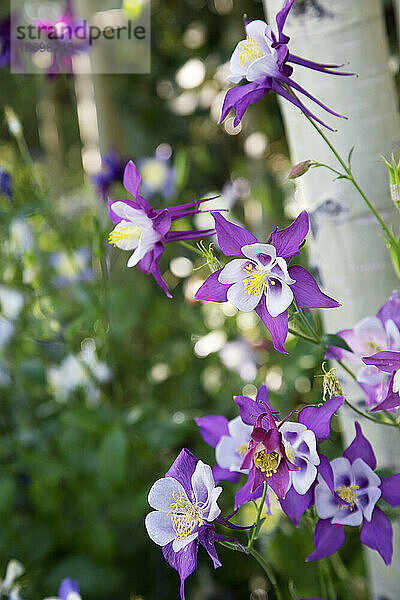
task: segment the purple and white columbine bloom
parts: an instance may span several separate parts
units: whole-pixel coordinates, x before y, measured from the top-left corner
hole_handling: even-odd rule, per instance
[[[218,302],[230,301],[235,307],[244,312],[255,310],[270,332],[275,349],[281,352],[286,352],[284,345],[288,331],[288,315],[287,311],[294,298],[300,308],[334,308],[340,306],[338,302],[321,292],[315,280],[307,270],[300,266],[289,266],[291,259],[299,253],[309,229],[308,214],[304,210],[293,223],[285,229],[273,232],[266,243],[262,243],[252,234],[243,228],[228,221],[217,212],[211,212],[214,218],[219,247],[226,256],[240,256],[230,262],[223,268],[210,275],[195,295],[196,299]]]
[[[247,451],[253,427],[244,423],[239,416],[229,421],[223,416],[219,415],[210,415],[195,419],[203,438],[206,443],[215,448],[216,452],[216,465],[213,469],[214,478],[216,482],[226,480],[236,484],[242,473],[248,473],[248,469],[241,469],[244,455]]]
[[[140,174],[134,163],[130,161],[125,168],[123,182],[126,189],[136,200],[129,200],[109,201],[109,215],[115,227],[109,236],[109,242],[120,249],[132,252],[127,264],[128,267],[138,266],[141,271],[152,274],[159,285],[165,292],[167,296],[171,297],[167,285],[163,279],[160,271],[159,262],[166,243],[192,239],[197,239],[214,234],[215,230],[200,230],[170,231],[172,223],[177,220],[198,213],[200,204],[208,200],[206,199],[165,209],[153,209],[147,200],[139,194],[139,189],[141,178]]]
[[[389,377],[382,389],[382,399],[375,407],[371,409],[371,412],[379,410],[394,410],[400,406],[400,352],[388,351],[381,351],[369,357],[364,357],[362,360],[366,365],[375,367],[381,372],[389,375]]]
[[[60,600],[81,600],[80,591],[78,582],[69,578],[66,578],[61,582],[58,594]]]
[[[180,593],[182,600],[184,600],[184,584],[187,577],[195,570],[197,563],[197,555],[199,543],[205,548],[213,562],[214,568],[221,566],[215,547],[215,541],[233,541],[233,539],[216,533],[213,522],[219,522],[225,526],[235,528],[229,521],[221,516],[217,501],[223,488],[216,487],[210,467],[197,459],[189,450],[183,449],[169,470],[163,478],[155,482],[149,493],[148,502],[155,510],[147,515],[145,522],[147,531],[151,539],[158,545],[162,546],[164,557],[170,565],[178,571],[181,581]]]
[[[333,472],[334,486],[334,494],[320,477],[315,492],[315,506],[320,519],[316,526],[314,537],[315,550],[306,560],[317,560],[335,553],[343,544],[345,540],[344,525],[353,526],[361,526],[360,539],[362,543],[375,550],[381,555],[386,565],[391,563],[393,550],[392,545],[392,526],[387,516],[376,504],[381,497],[393,507],[400,505],[400,474],[380,478],[374,471],[376,467],[376,459],[371,444],[363,435],[360,425],[355,422],[356,437],[340,458],[334,459],[330,464]]]
[[[366,394],[367,406],[376,407],[371,410],[380,410],[381,402],[387,398],[388,390],[387,378],[382,370],[378,369],[373,362],[366,362],[362,358],[381,351],[395,351],[400,350],[400,301],[397,291],[394,291],[386,302],[379,310],[375,316],[369,316],[361,320],[354,328],[340,331],[336,334],[346,341],[352,352],[336,347],[329,347],[326,358],[344,360],[358,367],[357,374],[357,381]]]
[[[222,110],[221,121],[225,118],[231,109],[235,109],[236,113],[234,124],[238,125],[249,105],[258,101],[273,91],[293,104],[316,121],[330,129],[332,129],[312,113],[294,93],[299,92],[331,114],[337,117],[343,117],[330,109],[313,96],[291,78],[294,69],[289,63],[305,67],[328,74],[341,75],[353,75],[349,73],[335,71],[342,65],[327,65],[307,60],[290,53],[287,45],[290,39],[283,31],[288,14],[295,0],[286,0],[284,7],[278,14],[276,18],[278,37],[268,24],[260,20],[245,22],[246,39],[238,43],[230,61],[231,74],[228,79],[233,83],[238,83],[245,78],[249,83],[229,90],[226,95]]]

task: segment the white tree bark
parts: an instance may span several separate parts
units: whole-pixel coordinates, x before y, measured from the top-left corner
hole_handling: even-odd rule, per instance
[[[397,97],[388,69],[388,49],[380,0],[296,0],[287,22],[286,33],[291,36],[290,52],[318,62],[345,64],[345,69],[357,73],[358,77],[340,77],[323,74],[296,66],[292,77],[310,92],[336,111],[348,117],[346,121],[315,111],[326,122],[338,129],[336,133],[325,132],[342,155],[346,157],[354,145],[353,170],[361,186],[386,223],[392,223],[396,229],[399,219],[390,197],[388,177],[379,157],[397,149],[400,138],[400,122],[397,107]],[[311,260],[320,273],[324,291],[341,302],[342,308],[323,312],[327,331],[332,333],[345,328],[351,328],[365,316],[374,315],[398,284],[378,223],[349,181],[333,181],[334,175],[325,169],[314,169],[298,180],[299,209],[305,208],[312,213],[314,235],[309,244]],[[340,168],[336,159],[299,110],[282,100],[282,108],[293,164],[309,158]],[[367,552],[374,598],[399,599],[400,581],[400,542],[397,530],[394,542],[395,550],[392,567],[385,567],[379,555],[371,550]],[[363,430],[374,446],[380,467],[400,469],[400,435],[397,429],[372,424],[363,419]],[[342,416],[344,439],[347,443],[354,438],[354,413],[343,411]],[[263,0],[270,24],[274,25],[275,14],[281,9],[284,0]],[[344,378],[344,390],[354,403],[362,399],[362,390]]]

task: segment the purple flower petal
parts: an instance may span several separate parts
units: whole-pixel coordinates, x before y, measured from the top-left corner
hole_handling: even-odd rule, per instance
[[[282,461],[280,466],[277,471],[270,476],[267,480],[268,484],[280,499],[284,499],[288,490],[290,483],[290,478],[289,471],[286,465]]]
[[[252,473],[250,473],[248,479],[246,483],[243,487],[238,490],[235,496],[235,511],[242,505],[247,503],[252,500],[255,500],[261,497],[263,492],[263,487],[262,485],[253,491],[252,490],[253,484],[253,480]]]
[[[369,357],[362,358],[363,362],[368,365],[373,365],[377,367],[382,371],[387,373],[391,373],[400,368],[400,352],[388,351],[381,351]]]
[[[271,335],[274,348],[278,351],[283,353],[287,353],[284,346],[287,337],[288,329],[288,313],[285,311],[276,317],[272,317],[267,310],[265,300],[265,295],[264,295],[255,310],[255,311],[261,319]]]
[[[61,600],[67,600],[68,594],[71,592],[75,592],[76,594],[80,594],[80,590],[79,587],[78,582],[74,580],[69,578],[66,578],[62,580],[62,581],[59,588],[58,595],[60,599]]]
[[[271,242],[276,248],[277,256],[281,256],[289,261],[292,257],[299,254],[299,250],[307,235],[309,230],[309,219],[306,211],[302,211],[293,223],[285,229],[276,231],[277,232],[272,233],[270,238]]]
[[[271,89],[284,98],[289,102],[298,108],[307,115],[321,125],[331,131],[334,131],[332,127],[329,126],[320,119],[306,107],[302,101],[296,96],[291,93],[284,87],[280,81],[276,79],[272,79],[271,84]],[[312,99],[319,104],[318,100],[313,97]],[[292,80],[290,78],[290,85],[292,84]]]
[[[392,292],[389,298],[386,302],[377,313],[377,316],[382,322],[384,324],[389,320],[393,320],[399,329],[400,327],[400,299],[397,291],[396,290]]]
[[[344,530],[342,525],[332,525],[329,519],[322,519],[317,522],[314,535],[314,540],[315,550],[305,559],[308,561],[318,560],[334,554],[343,544],[345,540]]]
[[[219,560],[215,546],[215,531],[213,527],[204,526],[200,528],[198,537],[200,542],[206,550],[213,562],[214,568],[222,566]]]
[[[276,17],[276,21],[279,34],[279,44],[286,44],[289,42],[290,38],[282,32],[289,12],[292,7],[294,0],[286,0],[284,7],[277,13]]]
[[[300,308],[335,308],[341,306],[338,302],[325,294],[320,290],[315,280],[309,272],[301,266],[295,265],[288,269],[290,277],[292,277],[296,282],[291,287],[297,303]]]
[[[353,76],[355,73],[347,72],[338,72],[333,69],[337,69],[343,67],[344,65],[329,64],[317,63],[308,59],[304,59],[296,55],[289,53],[286,61],[318,71],[329,74],[338,75],[349,76]]]
[[[227,481],[231,483],[237,483],[240,479],[241,474],[237,472],[233,472],[227,469],[222,468],[218,465],[215,465],[212,470],[215,482],[216,483],[223,481]]]
[[[381,555],[386,565],[391,565],[393,550],[392,541],[393,533],[391,524],[388,518],[382,510],[377,507],[376,506],[373,512],[371,521],[364,520],[360,535],[360,539],[362,543],[375,550]]]
[[[217,234],[218,244],[222,251],[227,256],[242,256],[242,247],[249,244],[259,243],[256,237],[245,229],[226,220],[220,213],[214,211],[211,213],[215,221],[215,227]]]
[[[348,448],[343,452],[343,456],[348,459],[352,464],[357,458],[361,458],[370,466],[373,471],[376,467],[376,459],[371,444],[364,436],[360,425],[356,420],[355,425],[356,433],[356,437]]]
[[[185,600],[184,585],[186,578],[193,573],[197,565],[198,541],[196,540],[190,543],[176,554],[172,548],[172,542],[162,548],[164,557],[171,566],[178,571],[181,581],[180,592],[181,600]]]
[[[138,197],[141,178],[140,174],[136,166],[133,161],[129,161],[125,168],[123,179],[123,184],[125,188],[135,199]]]
[[[241,418],[244,423],[248,425],[255,425],[255,422],[258,416],[265,412],[265,406],[259,402],[245,396],[235,396],[234,399],[239,408]]]
[[[314,489],[315,485],[312,485],[307,492],[303,495],[298,494],[292,486],[287,493],[285,499],[280,499],[280,503],[283,510],[295,525],[298,526],[301,518],[305,511],[313,505]]]
[[[206,443],[215,448],[222,436],[229,436],[228,421],[224,416],[218,415],[211,415],[207,416],[201,417],[195,419],[200,431],[201,436]]]
[[[382,493],[381,497],[393,507],[400,506],[400,474],[396,474],[394,475],[381,477],[381,484],[380,488]]]
[[[332,468],[330,463],[327,457],[319,452],[320,462],[318,466],[318,471],[321,476],[329,488],[332,494],[334,494],[334,476]]]
[[[163,236],[165,236],[169,230],[171,225],[171,218],[167,210],[161,210],[153,220],[153,226],[155,230],[159,232]]]
[[[338,396],[330,399],[320,406],[314,407],[305,407],[299,414],[298,421],[313,431],[317,439],[328,439],[330,434],[330,426],[331,418],[342,405],[344,401],[344,396]]]
[[[182,484],[189,496],[192,492],[192,486],[191,479],[196,467],[198,460],[188,449],[184,448],[180,453],[165,475],[165,477],[172,477]]]
[[[226,94],[223,105],[220,119],[220,123],[224,120],[230,111],[240,101],[248,94],[258,89],[258,84],[254,82],[244,85],[235,87],[229,90]]]
[[[166,294],[168,298],[173,298],[169,291],[166,283],[162,277],[158,260],[164,250],[164,247],[158,244],[154,250],[154,259],[153,264],[151,268],[151,272],[154,278],[157,283]]]
[[[204,300],[218,302],[227,302],[227,292],[230,286],[222,284],[218,281],[219,274],[221,273],[222,269],[220,269],[210,275],[199,289],[195,295],[195,300]]]

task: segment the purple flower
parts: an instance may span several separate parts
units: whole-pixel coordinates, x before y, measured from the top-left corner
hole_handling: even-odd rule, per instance
[[[69,578],[66,578],[61,582],[58,593],[60,600],[81,600],[80,591],[79,587],[78,582]]]
[[[360,538],[362,543],[379,552],[387,566],[392,561],[392,529],[390,521],[382,510],[376,504],[381,497],[393,507],[400,505],[400,474],[387,477],[379,477],[374,471],[376,467],[376,459],[371,444],[363,435],[360,425],[356,422],[356,437],[340,458],[334,459],[330,464],[333,472],[334,493],[320,476],[315,491],[315,506],[320,519],[316,526],[314,537],[315,550],[306,560],[317,560],[335,553],[345,541],[344,526],[361,526]]]
[[[147,515],[145,522],[147,531],[151,539],[158,545],[162,546],[164,556],[168,563],[178,571],[181,579],[180,598],[184,599],[184,581],[195,570],[197,563],[197,555],[199,543],[204,546],[212,560],[215,568],[221,566],[215,548],[215,542],[226,538],[216,534],[213,523],[220,515],[220,510],[217,503],[222,487],[216,487],[210,467],[197,459],[189,450],[183,449],[165,476],[154,483],[149,493],[148,502],[155,510]]]
[[[351,75],[351,73],[339,72],[335,71],[342,65],[326,65],[307,60],[290,53],[287,45],[290,38],[283,33],[283,28],[294,0],[286,0],[284,7],[278,14],[276,18],[278,36],[273,32],[271,27],[261,20],[245,22],[246,39],[238,43],[230,61],[231,74],[229,80],[233,83],[238,83],[245,78],[249,83],[231,89],[227,92],[222,110],[221,122],[233,107],[236,112],[234,124],[238,125],[249,105],[260,100],[272,90],[293,104],[316,121],[331,129],[310,111],[294,93],[299,92],[331,114],[338,117],[343,117],[330,109],[318,100],[292,79],[293,68],[290,63],[316,70],[326,74],[345,75]]]
[[[168,153],[165,157],[164,149],[165,145],[161,144],[153,157],[144,157],[138,161],[138,166],[142,174],[142,192],[149,198],[158,192],[166,199],[170,198],[175,192],[176,172],[175,168],[170,165]]]
[[[275,349],[281,352],[286,352],[284,345],[288,331],[288,309],[294,298],[300,308],[332,308],[340,306],[338,302],[321,292],[316,282],[307,270],[300,266],[289,266],[291,259],[298,254],[309,229],[308,214],[304,210],[288,228],[272,233],[267,243],[260,243],[255,236],[243,228],[233,224],[216,212],[212,212],[220,248],[226,256],[241,256],[230,262],[223,268],[210,275],[195,295],[196,299],[220,302],[230,301],[235,307],[244,312],[255,310],[270,332]]]
[[[312,505],[313,491],[318,472],[322,474],[332,488],[330,470],[326,457],[319,452],[316,442],[329,438],[331,418],[343,403],[344,397],[334,397],[321,406],[304,408],[299,414],[298,423],[287,420],[279,421],[278,415],[269,403],[267,387],[263,385],[259,390],[255,401],[245,396],[236,396],[235,401],[239,407],[242,420],[247,424],[253,425],[252,439],[249,445],[249,450],[241,466],[250,469],[249,480],[245,486],[237,495],[241,504],[248,501],[248,492],[254,490],[265,481],[271,486],[279,498],[283,509],[297,526],[304,511]],[[248,459],[252,451],[253,464],[251,467]],[[261,441],[264,447],[254,443]],[[258,472],[266,473],[266,479]]]
[[[124,170],[126,163],[126,161],[122,159],[116,150],[110,150],[102,159],[102,168],[101,172],[91,177],[92,182],[96,188],[98,194],[101,199],[105,200],[113,183],[118,182],[122,183]]]
[[[11,18],[9,14],[0,21],[0,67],[4,67],[10,65],[11,49],[11,45],[10,22]]]
[[[12,182],[11,175],[5,170],[1,167],[0,168],[0,194],[1,194],[5,195],[10,201],[12,198]]]
[[[382,400],[370,411],[373,412],[379,410],[392,410],[400,406],[400,352],[388,351],[383,351],[377,353],[372,356],[362,358],[363,362],[367,365],[371,365],[377,368],[381,372],[390,374],[389,378],[382,390]]]
[[[358,322],[354,328],[340,331],[336,334],[344,339],[352,351],[351,353],[337,347],[330,347],[325,357],[343,360],[358,366],[357,375],[357,381],[366,394],[367,406],[379,405],[387,397],[388,387],[384,373],[375,366],[373,362],[362,364],[362,357],[369,356],[373,353],[389,350],[400,350],[400,301],[397,291],[394,291],[386,302],[378,311],[376,316],[369,316]]]
[[[147,200],[139,194],[139,189],[141,177],[134,163],[130,161],[125,168],[123,182],[128,192],[132,194],[135,200],[109,201],[109,215],[116,228],[109,234],[109,242],[119,248],[128,251],[133,251],[127,263],[128,267],[138,266],[140,270],[146,273],[152,273],[156,281],[165,292],[167,296],[171,297],[167,285],[161,276],[159,261],[166,243],[199,238],[215,234],[215,230],[200,230],[170,231],[171,225],[174,221],[199,212],[199,205],[207,199],[187,204],[180,205],[161,210],[153,209]]]

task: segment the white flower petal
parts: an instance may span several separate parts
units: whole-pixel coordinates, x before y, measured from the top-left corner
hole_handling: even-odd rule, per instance
[[[145,523],[146,529],[150,538],[158,545],[162,546],[166,545],[176,538],[176,533],[173,528],[171,517],[166,515],[164,512],[154,511],[146,515]]]
[[[255,244],[249,244],[242,247],[242,253],[247,257],[256,261],[261,267],[269,266],[275,261],[276,257],[276,249],[273,245],[269,244],[253,243]],[[259,255],[263,255],[260,258]]]
[[[271,281],[268,281],[267,286],[266,303],[268,311],[272,317],[276,317],[284,312],[289,307],[293,300],[293,293],[290,287],[286,283],[275,280],[274,284],[273,286]]]
[[[281,257],[276,257],[276,265],[272,269],[271,273],[272,273],[280,279],[289,285],[297,282],[289,276],[287,263],[285,259]]]
[[[301,459],[295,462],[297,466],[301,466],[301,470],[292,472],[292,484],[298,494],[303,495],[306,493],[314,482],[318,472],[315,466],[306,460]]]
[[[315,488],[315,505],[318,515],[321,519],[325,519],[332,518],[336,513],[338,509],[337,503],[328,486],[319,476],[318,484]]]
[[[336,489],[341,486],[347,487],[355,484],[352,469],[351,464],[348,459],[344,457],[340,457],[335,459],[330,462],[334,475],[334,488]]]
[[[238,445],[236,440],[231,437],[227,436],[222,436],[219,441],[216,447],[216,461],[219,466],[224,469],[227,469],[233,472],[240,472],[243,459],[238,451]]]
[[[240,444],[243,443],[247,443],[250,439],[251,433],[253,428],[249,425],[245,424],[242,420],[240,416],[238,416],[230,421],[228,424],[228,428],[230,435],[234,440]]]
[[[245,265],[249,263],[249,261],[245,259],[233,259],[223,268],[218,277],[218,281],[223,284],[232,284],[242,280],[250,274],[244,270]]]
[[[188,500],[186,492],[181,484],[173,478],[169,477],[164,477],[155,482],[150,490],[148,497],[148,501],[151,507],[162,512],[168,513],[171,508],[171,504],[175,502],[175,497],[183,496],[184,500]]]
[[[234,306],[240,310],[244,312],[250,312],[256,308],[260,301],[262,296],[263,291],[259,294],[251,294],[246,292],[244,288],[244,282],[241,281],[234,284],[228,289],[227,296],[228,301]]]
[[[332,524],[338,524],[352,526],[357,526],[362,524],[363,518],[363,514],[359,507],[355,503],[353,510],[347,507],[339,508],[338,511],[332,520]]]
[[[266,54],[266,55],[255,60],[249,64],[246,75],[246,79],[250,82],[260,82],[264,80],[266,76],[271,76],[271,77],[280,75],[279,68],[277,62],[277,58],[276,54]]]
[[[152,227],[151,220],[142,209],[136,209],[130,206],[122,201],[117,201],[111,204],[111,210],[119,217],[125,220],[130,221],[142,227]]]
[[[178,538],[180,537],[175,538],[174,542],[173,543],[172,548],[174,552],[178,552],[184,548],[198,537],[198,531],[195,531],[197,532],[191,534],[185,538]]]

